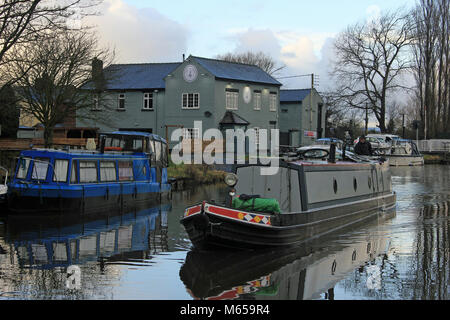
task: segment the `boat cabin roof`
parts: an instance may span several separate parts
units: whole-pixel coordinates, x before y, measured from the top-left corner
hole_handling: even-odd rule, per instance
[[[161,141],[159,142],[167,143],[167,141],[163,138],[155,134],[144,132],[124,131],[117,131],[113,132],[109,132],[101,133],[101,135],[116,135],[125,136],[142,137],[146,137],[151,139],[152,140]]]

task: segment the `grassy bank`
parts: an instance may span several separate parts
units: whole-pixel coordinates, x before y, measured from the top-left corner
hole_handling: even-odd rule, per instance
[[[439,164],[444,162],[445,160],[445,156],[443,155],[435,155],[425,154],[424,156],[424,160],[425,164]]]
[[[192,165],[182,164],[177,165],[169,160],[168,173],[168,178],[183,179],[189,180],[191,183],[198,184],[211,184],[223,182],[226,174],[226,172],[214,170],[212,166],[202,164],[201,166],[196,164]]]

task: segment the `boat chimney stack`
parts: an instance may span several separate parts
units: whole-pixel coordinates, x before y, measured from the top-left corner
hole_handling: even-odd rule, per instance
[[[328,162],[331,163],[336,163],[336,145],[333,141],[330,146],[330,152]]]

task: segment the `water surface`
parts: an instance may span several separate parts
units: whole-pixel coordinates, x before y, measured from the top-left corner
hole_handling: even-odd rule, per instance
[[[392,168],[393,187],[397,194],[397,208],[376,221],[371,221],[328,236],[303,246],[289,249],[252,252],[227,251],[201,252],[192,249],[188,237],[179,221],[185,207],[205,199],[222,199],[227,191],[223,186],[206,186],[187,191],[175,193],[171,203],[151,208],[135,210],[116,217],[92,216],[81,220],[37,218],[30,219],[2,217],[0,221],[0,299],[150,299],[154,300],[209,299],[295,300],[300,299],[433,299],[448,300],[450,295],[449,276],[449,239],[450,171],[448,166],[428,165],[424,167]],[[80,267],[80,283],[67,281],[67,272],[73,266]]]

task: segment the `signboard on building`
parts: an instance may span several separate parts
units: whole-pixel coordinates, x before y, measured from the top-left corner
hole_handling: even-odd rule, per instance
[[[316,138],[317,136],[317,132],[315,131],[304,131],[304,136],[307,137],[312,138]]]

